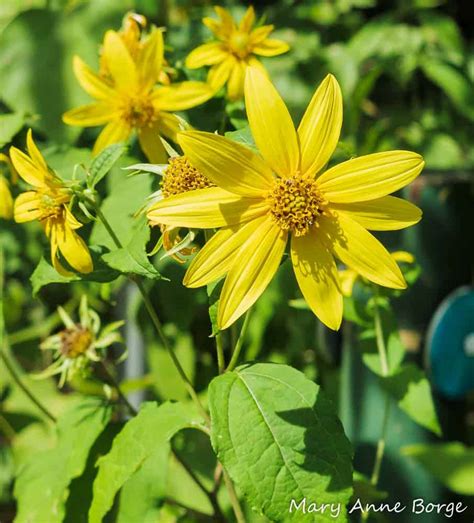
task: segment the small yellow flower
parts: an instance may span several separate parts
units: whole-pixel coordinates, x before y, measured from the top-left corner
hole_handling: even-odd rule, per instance
[[[225,329],[238,319],[261,295],[276,272],[291,235],[291,259],[300,290],[313,311],[329,328],[338,329],[341,323],[343,303],[335,257],[371,281],[392,288],[405,288],[406,284],[398,265],[378,240],[366,230],[396,230],[415,224],[421,219],[421,211],[411,203],[388,195],[411,182],[422,170],[424,163],[420,155],[406,151],[390,151],[359,157],[327,169],[327,164],[338,142],[342,123],[342,97],[339,85],[332,75],[328,75],[316,91],[297,130],[283,101],[267,77],[258,69],[250,68],[247,73],[245,87],[245,103],[250,126],[259,154],[244,146],[216,134],[194,131],[181,132],[178,138],[185,155],[194,166],[218,186],[169,197],[153,205],[147,213],[151,223],[185,227],[208,228],[223,227],[210,240],[193,260],[183,282],[189,287],[198,287],[226,276],[219,303],[218,326]]]
[[[353,288],[356,282],[361,276],[355,270],[351,269],[345,269],[339,271],[339,276],[341,287],[341,291],[344,296],[348,297],[352,296]],[[415,262],[414,256],[410,253],[406,251],[396,251],[391,253],[392,258],[397,262],[407,263],[411,264]]]
[[[63,120],[66,124],[85,127],[106,125],[95,142],[93,153],[97,154],[110,144],[128,140],[133,131],[137,132],[140,145],[147,158],[154,163],[164,163],[168,157],[159,136],[161,135],[174,140],[182,121],[175,115],[169,112],[185,110],[207,101],[214,93],[210,86],[202,82],[186,81],[166,86],[156,85],[162,69],[164,48],[162,30],[154,28],[133,56],[119,32],[110,30],[105,34],[102,54],[102,58],[110,75],[110,79],[102,77],[94,72],[76,55],[73,62],[75,75],[83,88],[96,102],[70,110],[63,115]]]
[[[59,252],[73,269],[81,273],[90,273],[93,268],[92,260],[87,246],[76,232],[82,225],[72,214],[69,208],[72,193],[47,165],[39,150],[33,140],[31,129],[27,133],[27,145],[28,155],[14,147],[10,147],[10,157],[16,170],[24,181],[33,186],[33,190],[20,194],[16,200],[14,206],[14,220],[19,223],[37,220],[41,223],[51,244],[51,257],[53,265],[60,274],[69,274],[60,263]]]
[[[265,25],[252,29],[255,22],[255,12],[252,6],[248,8],[238,26],[228,11],[221,7],[214,7],[220,21],[206,17],[202,21],[213,33],[218,41],[207,43],[196,48],[188,56],[186,60],[186,66],[191,69],[199,68],[205,66],[211,66],[208,75],[208,81],[216,90],[227,83],[227,91],[229,99],[234,100],[241,98],[243,94],[244,79],[247,67],[252,66],[264,69],[262,65],[255,55],[270,57],[279,55],[288,51],[289,45],[283,41],[267,38],[275,27],[271,25]]]
[[[10,189],[10,185],[7,178],[2,174],[0,172],[0,218],[7,220],[12,219],[13,215],[13,198]],[[11,163],[11,162],[7,155],[0,153],[0,163],[3,163],[7,165],[7,167],[11,174],[11,179],[14,184],[16,183],[17,174]]]

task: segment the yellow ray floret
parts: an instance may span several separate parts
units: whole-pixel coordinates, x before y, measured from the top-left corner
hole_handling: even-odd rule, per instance
[[[27,136],[27,154],[14,147],[9,148],[11,160],[17,172],[24,181],[33,186],[32,190],[20,194],[14,203],[14,215],[15,221],[22,223],[36,220],[40,222],[51,244],[51,258],[53,265],[60,274],[69,274],[60,262],[59,253],[65,259],[72,268],[81,273],[88,273],[92,271],[93,265],[89,251],[85,243],[75,231],[83,226],[72,214],[69,208],[72,195],[70,191],[47,165],[41,153],[34,142],[30,129]]]
[[[421,211],[411,203],[388,195],[411,182],[423,170],[424,162],[420,155],[407,151],[391,151],[359,157],[325,170],[339,139],[342,123],[342,99],[339,84],[332,75],[328,75],[316,91],[298,128],[294,126],[286,106],[266,75],[258,69],[248,68],[245,86],[245,102],[250,125],[259,153],[218,135],[196,131],[179,133],[178,140],[190,162],[217,186],[170,197],[153,205],[148,212],[149,223],[202,228],[222,227],[193,260],[183,282],[190,287],[201,286],[226,275],[218,310],[218,326],[225,329],[236,320],[256,301],[275,274],[285,249],[287,239],[291,237],[291,260],[300,290],[313,311],[329,328],[338,329],[342,319],[343,300],[335,258],[368,280],[387,287],[403,289],[406,283],[395,260],[384,247],[368,230],[398,230],[417,223],[421,218]]]
[[[164,86],[158,84],[164,61],[163,30],[154,27],[149,35],[140,40],[137,48],[132,45],[136,39],[136,32],[129,38],[124,38],[124,34],[110,30],[105,34],[101,58],[102,64],[102,74],[95,74],[78,56],[74,57],[73,66],[76,77],[84,90],[93,98],[95,102],[70,110],[63,115],[63,120],[66,124],[84,127],[106,125],[95,142],[93,153],[97,154],[110,144],[128,140],[132,133],[136,131],[141,148],[150,161],[156,163],[166,163],[167,155],[161,140],[160,135],[175,141],[176,134],[180,129],[180,120],[172,112],[185,110],[200,104],[211,98],[214,92],[210,86],[203,82],[187,81]]]
[[[193,50],[186,59],[186,67],[193,69],[211,65],[208,75],[208,81],[216,90],[227,83],[227,94],[232,101],[242,97],[246,70],[250,66],[264,68],[256,56],[272,57],[287,52],[289,48],[288,44],[282,41],[268,38],[275,26],[267,25],[254,28],[255,20],[255,12],[252,6],[248,8],[239,24],[235,22],[231,15],[225,8],[215,6],[215,10],[220,20],[204,17],[203,22],[212,32],[217,40],[200,46]]]

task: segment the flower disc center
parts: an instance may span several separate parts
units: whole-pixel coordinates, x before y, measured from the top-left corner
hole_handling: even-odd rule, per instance
[[[139,128],[149,126],[156,120],[156,112],[150,100],[146,98],[128,98],[124,104],[122,111],[122,118],[128,122],[131,127]]]
[[[323,196],[317,188],[314,180],[296,176],[285,178],[279,178],[276,182],[274,187],[270,192],[268,196],[272,217],[281,228],[286,231],[290,231],[297,236],[302,236],[308,233],[311,227],[316,224],[318,216],[323,213],[326,202]]]
[[[83,326],[79,325],[78,326],[66,329],[60,333],[61,343],[61,352],[66,358],[74,359],[85,353],[91,345],[93,338],[91,332]]]
[[[248,49],[249,39],[249,35],[245,33],[240,32],[236,32],[230,37],[229,44],[231,50],[237,57],[241,58],[245,58],[249,53]]]
[[[180,156],[169,159],[169,166],[165,169],[162,185],[162,192],[164,197],[180,194],[190,191],[214,186],[214,184],[190,164],[188,160],[185,156]]]

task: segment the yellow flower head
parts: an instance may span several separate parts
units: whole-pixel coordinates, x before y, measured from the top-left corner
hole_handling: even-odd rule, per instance
[[[180,130],[180,119],[169,111],[185,110],[207,101],[213,94],[211,87],[202,82],[186,81],[166,86],[156,85],[163,67],[164,53],[163,33],[161,29],[153,28],[149,35],[140,44],[138,49],[135,53],[131,51],[130,42],[132,38],[126,39],[118,32],[110,30],[105,34],[102,53],[102,60],[106,65],[110,78],[105,78],[93,72],[78,56],[74,57],[73,65],[76,76],[83,89],[97,101],[71,110],[63,114],[63,120],[66,124],[84,127],[105,125],[94,146],[93,153],[97,154],[110,144],[128,140],[133,131],[137,132],[140,145],[147,158],[154,163],[165,163],[167,155],[159,135],[175,140],[176,133]]]
[[[345,269],[339,271],[339,276],[341,287],[341,291],[344,296],[348,297],[352,296],[354,286],[357,280],[361,277],[355,270],[351,269]],[[410,253],[406,251],[396,251],[391,253],[392,258],[397,262],[407,263],[411,264],[415,262],[414,256]]]
[[[163,170],[163,179],[161,185],[161,196],[165,198],[175,195],[185,193],[190,191],[214,186],[214,184],[190,164],[189,160],[184,156],[177,156],[169,158],[168,166]],[[194,247],[189,247],[186,241],[180,234],[180,228],[175,228],[171,226],[162,225],[161,228],[164,249],[179,263],[183,263],[187,260],[181,256],[188,256],[197,251]],[[187,238],[194,238],[194,235],[188,236]]]
[[[193,50],[186,59],[186,66],[192,69],[211,65],[208,75],[208,81],[216,90],[227,83],[227,89],[228,97],[232,100],[241,98],[243,94],[244,81],[246,69],[250,66],[264,68],[255,55],[270,57],[279,55],[288,51],[289,45],[283,41],[267,38],[275,27],[271,25],[265,25],[253,29],[255,21],[255,12],[253,6],[249,7],[238,25],[226,9],[216,6],[215,10],[220,20],[204,17],[203,22],[213,33],[217,41],[202,45]]]
[[[193,259],[183,282],[190,287],[202,286],[227,274],[219,301],[218,322],[220,328],[226,328],[239,318],[262,294],[277,270],[289,238],[292,265],[300,288],[312,311],[330,328],[339,329],[343,303],[335,257],[371,281],[392,288],[405,288],[406,284],[397,264],[378,240],[368,230],[396,230],[418,223],[422,212],[409,202],[388,195],[411,182],[422,170],[424,163],[420,155],[406,151],[390,151],[359,157],[327,169],[327,164],[338,142],[342,123],[342,98],[339,85],[333,75],[328,75],[316,91],[297,130],[283,101],[268,78],[259,69],[249,68],[245,84],[245,103],[250,126],[259,154],[240,144],[211,133],[192,131],[179,133],[179,142],[188,160],[217,186],[170,197],[155,204],[148,212],[150,222],[176,226],[206,228],[222,227]]]
[[[33,190],[21,194],[16,200],[14,206],[14,215],[15,221],[20,223],[38,220],[42,225],[51,244],[51,257],[53,265],[60,274],[68,274],[61,264],[59,258],[60,253],[71,267],[82,273],[88,273],[92,271],[93,265],[89,251],[85,243],[75,231],[83,226],[72,214],[68,207],[72,196],[71,192],[47,165],[42,155],[33,140],[31,129],[27,136],[27,154],[14,147],[10,147],[10,157],[16,170],[24,181],[33,186]]]

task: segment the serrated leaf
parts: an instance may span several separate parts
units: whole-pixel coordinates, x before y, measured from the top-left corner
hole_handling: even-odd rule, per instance
[[[115,143],[106,148],[97,156],[93,160],[90,166],[88,185],[92,189],[107,175],[122,155],[126,153],[128,147],[123,143]]]
[[[184,428],[193,428],[201,423],[201,418],[195,414],[190,408],[178,403],[166,403],[159,406],[154,401],[143,404],[138,415],[129,421],[115,439],[111,451],[99,460],[98,464],[99,470],[93,486],[93,501],[89,511],[89,523],[99,523],[111,508],[116,494],[123,486],[140,468],[146,461],[159,451],[160,447],[168,445],[169,441],[176,433]],[[155,474],[161,474],[158,469]]]
[[[216,378],[211,382],[209,390],[209,401],[212,423],[211,440],[218,457],[238,487],[243,492],[252,508],[268,517],[272,521],[302,521],[303,514],[299,511],[289,512],[292,500],[299,504],[303,499],[320,503],[340,503],[344,508],[351,496],[352,486],[351,446],[336,415],[334,406],[321,392],[318,386],[297,370],[285,365],[271,364],[254,364],[244,366]],[[312,514],[306,515],[307,521],[332,521],[331,514]],[[343,507],[339,521],[345,521],[345,511]]]
[[[85,468],[89,452],[94,443],[109,422],[111,414],[111,409],[96,401],[90,401],[78,405],[59,418],[58,423],[58,441],[56,447],[45,452],[35,454],[25,463],[20,468],[15,486],[14,493],[18,503],[18,511],[15,521],[21,523],[39,522],[58,523],[62,522],[65,514],[65,505],[69,492],[68,487],[72,480],[80,476]]]
[[[402,455],[408,456],[414,459],[419,463],[430,473],[440,481],[447,487],[458,494],[470,496],[474,495],[474,448],[465,446],[464,444],[456,442],[451,443],[411,445],[401,448]]]
[[[105,254],[101,257],[108,266],[124,274],[133,274],[145,277],[151,279],[160,279],[161,275],[149,260],[146,251],[146,246],[150,237],[150,230],[145,217],[143,216],[135,222],[135,231],[129,243],[126,247]]]
[[[434,404],[430,385],[425,373],[414,364],[405,364],[394,374],[388,377],[382,379],[382,385],[398,402],[399,407],[412,419],[417,423],[422,426],[438,435],[442,435]]]
[[[4,114],[0,115],[0,148],[10,143],[15,135],[20,131],[23,126],[24,122],[24,115],[20,113],[13,113],[11,114]]]
[[[102,247],[92,246],[90,250],[94,266],[93,272],[86,274],[73,273],[69,276],[65,276],[58,273],[51,264],[49,260],[47,260],[43,257],[38,264],[30,278],[33,290],[33,295],[35,295],[44,287],[53,283],[68,283],[76,281],[90,281],[103,283],[113,281],[119,276],[118,272],[105,265],[101,258],[103,251]]]

